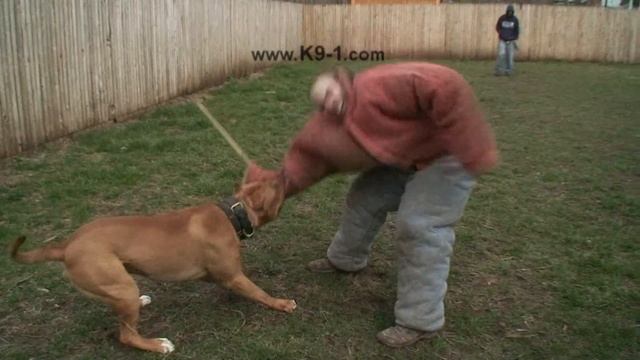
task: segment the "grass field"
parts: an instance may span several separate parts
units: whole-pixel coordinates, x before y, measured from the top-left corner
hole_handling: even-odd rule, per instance
[[[211,284],[196,282],[168,284],[139,279],[141,291],[154,299],[142,312],[141,333],[146,336],[170,338],[178,348],[169,358],[184,359],[638,359],[640,352],[640,66],[552,63],[521,63],[515,78],[492,77],[492,62],[445,62],[463,73],[473,86],[496,133],[503,160],[499,169],[481,179],[457,228],[457,239],[446,301],[447,325],[441,336],[406,349],[391,350],[377,343],[374,334],[392,324],[396,274],[392,220],[382,231],[375,245],[371,266],[358,275],[312,274],[303,268],[308,261],[323,256],[337,225],[352,174],[332,177],[285,203],[281,217],[244,243],[244,263],[250,278],[272,295],[296,298],[300,308],[292,315],[273,312]],[[161,107],[138,120],[80,133],[15,158],[0,160],[0,243],[4,246],[20,234],[28,235],[27,248],[62,239],[94,216],[159,212],[215,200],[232,193],[244,170],[240,160],[193,104],[183,103]],[[5,256],[0,257],[0,358],[9,359],[155,359],[163,356],[122,347],[116,340],[116,317],[102,304],[85,298],[61,277],[61,264],[16,265]],[[310,63],[276,66],[257,79],[232,81],[207,96],[206,105],[251,156],[264,166],[276,167],[291,139],[309,115],[308,88],[319,66]],[[355,64],[355,70],[372,64]]]

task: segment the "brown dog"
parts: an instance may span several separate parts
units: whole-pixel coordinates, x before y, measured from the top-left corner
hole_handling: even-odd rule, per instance
[[[124,216],[97,219],[81,227],[66,241],[25,252],[17,252],[25,237],[18,238],[11,248],[11,255],[17,262],[28,263],[47,261],[64,261],[66,277],[83,293],[109,304],[119,316],[120,330],[119,338],[122,343],[145,350],[166,353],[173,351],[175,346],[167,339],[161,338],[156,339],[144,338],[137,331],[139,308],[151,302],[148,296],[140,296],[138,288],[130,273],[140,274],[159,281],[181,281],[198,279],[217,282],[236,293],[274,309],[290,313],[297,307],[294,300],[272,298],[243,274],[241,260],[239,235],[247,231],[236,228],[244,219],[233,216],[243,208],[250,227],[258,227],[277,217],[284,198],[283,180],[279,179],[247,181],[253,165],[249,165],[236,197],[237,201],[232,209],[220,207],[213,203],[150,216]]]

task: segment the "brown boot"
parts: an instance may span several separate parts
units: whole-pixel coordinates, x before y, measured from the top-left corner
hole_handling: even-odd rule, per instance
[[[410,329],[399,325],[390,327],[378,333],[376,337],[381,343],[390,347],[398,348],[411,345],[422,339],[425,339],[433,337],[438,333],[434,332],[428,332]]]
[[[336,272],[341,271],[335,267],[327,258],[323,258],[321,259],[313,260],[307,264],[307,269],[311,271],[311,272],[320,273],[325,273]]]

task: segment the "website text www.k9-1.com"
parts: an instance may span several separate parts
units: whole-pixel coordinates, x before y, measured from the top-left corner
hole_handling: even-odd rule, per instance
[[[340,46],[334,47],[330,52],[326,50],[324,46],[306,46],[302,45],[297,53],[295,50],[252,50],[251,53],[254,61],[321,61],[327,59],[334,59],[338,61],[384,61],[384,51],[379,50],[367,51],[346,51]]]

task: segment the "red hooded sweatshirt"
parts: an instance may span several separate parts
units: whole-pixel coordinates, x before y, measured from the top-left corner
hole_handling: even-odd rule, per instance
[[[475,175],[488,171],[498,164],[498,152],[492,130],[485,120],[472,89],[460,74],[449,68],[437,64],[410,62],[406,63],[377,65],[357,74],[352,83],[344,75],[338,79],[347,95],[346,110],[341,117],[324,112],[315,112],[310,120],[295,137],[284,159],[283,172],[287,185],[286,190],[287,196],[300,192],[332,173],[364,170],[382,164],[403,169],[422,169],[438,158],[449,154],[455,156],[469,172]]]

